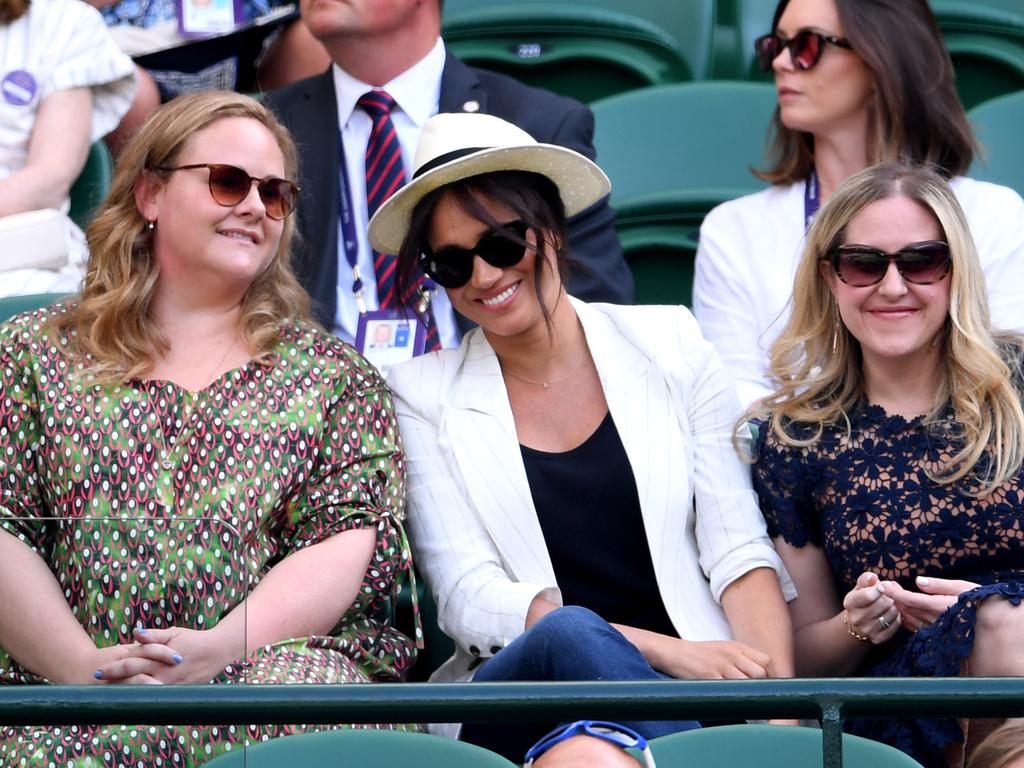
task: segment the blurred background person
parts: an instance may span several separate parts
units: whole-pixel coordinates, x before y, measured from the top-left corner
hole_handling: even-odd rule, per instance
[[[323,325],[349,341],[356,339],[361,316],[379,309],[395,310],[418,297],[398,296],[394,287],[395,259],[373,249],[366,237],[367,222],[388,195],[412,177],[414,152],[426,119],[439,112],[489,113],[519,126],[538,141],[565,146],[593,159],[594,114],[580,102],[527,86],[507,76],[467,66],[445,46],[440,36],[442,0],[340,3],[327,0],[301,0],[302,20],[329,51],[333,64],[325,73],[267,95],[267,102],[291,130],[306,159],[299,175],[304,194],[297,225],[309,247],[297,257],[297,273],[314,300],[314,313]],[[569,292],[583,300],[632,303],[633,281],[614,227],[614,213],[603,197],[570,221],[570,244],[578,265],[569,276]],[[428,290],[432,298],[422,314],[433,329],[427,348],[454,347],[472,323],[456,314],[443,290],[420,281],[411,291]]]
[[[0,296],[52,292],[75,292],[79,289],[87,249],[83,232],[67,217],[70,189],[82,171],[92,143],[111,131],[129,108],[135,89],[132,61],[113,43],[96,11],[77,0],[0,0],[0,203]]]

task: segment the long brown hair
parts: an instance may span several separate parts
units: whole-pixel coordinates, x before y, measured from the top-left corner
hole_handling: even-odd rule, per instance
[[[65,339],[65,351],[85,363],[86,373],[97,380],[125,380],[144,374],[169,347],[168,340],[151,316],[151,302],[160,275],[152,249],[152,233],[136,204],[134,189],[139,176],[173,164],[183,148],[193,136],[221,119],[242,117],[256,120],[268,129],[283,154],[286,177],[295,178],[298,155],[289,133],[266,107],[248,97],[236,93],[211,91],[181,96],[161,107],[123,147],[108,194],[87,232],[90,255],[80,299],[66,313],[55,316],[55,337]],[[292,273],[290,254],[295,224],[292,216],[286,218],[277,252],[268,268],[254,280],[242,299],[240,329],[254,359],[268,363],[279,340],[281,324],[290,319],[309,319],[309,298]]]
[[[949,313],[940,340],[943,364],[938,394],[924,424],[938,428],[945,404],[952,403],[958,451],[932,479],[950,484],[972,472],[986,452],[990,458],[980,492],[991,491],[1020,469],[1024,456],[1024,417],[1020,390],[1022,350],[1020,337],[991,330],[984,275],[964,215],[952,189],[934,169],[895,163],[873,166],[847,179],[817,215],[809,231],[795,279],[790,318],[770,351],[769,376],[779,388],[743,417],[741,424],[752,418],[770,419],[770,428],[783,444],[799,447],[817,444],[827,426],[849,424],[848,416],[865,394],[859,342],[842,323],[836,304],[819,269],[819,262],[843,240],[848,223],[865,207],[875,201],[899,196],[918,202],[935,216],[948,243],[952,262]],[[812,427],[797,434],[788,428],[795,423]]]
[[[965,173],[971,165],[977,144],[965,112],[955,89],[953,67],[936,20],[926,0],[835,0],[845,38],[873,75],[876,87],[872,103],[868,155],[871,163],[900,159],[914,163],[930,163],[946,178]],[[774,184],[790,184],[807,178],[814,163],[813,135],[788,128],[782,123],[780,109],[776,108],[770,130],[773,158],[768,168],[756,175]],[[774,31],[790,0],[779,0],[772,23]]]
[[[30,0],[0,0],[0,23],[9,23],[15,21],[26,13],[30,4]]]

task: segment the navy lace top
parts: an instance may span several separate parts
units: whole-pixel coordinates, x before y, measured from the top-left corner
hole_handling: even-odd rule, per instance
[[[957,676],[972,650],[977,607],[984,600],[997,595],[1019,606],[1024,588],[1024,469],[987,496],[978,499],[976,474],[943,486],[931,478],[957,449],[954,439],[940,425],[953,423],[952,407],[938,426],[887,414],[881,407],[864,403],[849,414],[851,429],[848,437],[843,424],[827,429],[813,447],[798,448],[783,444],[764,422],[759,425],[754,482],[770,534],[800,548],[810,544],[824,550],[841,597],[853,587],[859,574],[869,570],[912,589],[917,575],[970,580],[983,586],[965,593],[935,623],[914,633],[902,630],[883,646],[874,647],[859,672],[873,676]],[[927,767],[945,765],[944,746],[962,740],[962,732],[955,719],[921,720],[848,721],[848,730],[901,747]],[[809,426],[791,425],[790,435],[810,437]]]
[[[809,543],[824,549],[842,595],[853,587],[859,574],[869,570],[912,589],[915,575],[930,575],[986,583],[1024,577],[1024,471],[981,500],[973,493],[978,483],[968,480],[945,486],[930,478],[956,450],[951,439],[923,425],[922,420],[887,415],[880,406],[865,404],[850,414],[852,433],[847,439],[843,425],[827,430],[816,446],[800,449],[782,444],[766,425],[761,425],[754,482],[771,535],[800,548]]]

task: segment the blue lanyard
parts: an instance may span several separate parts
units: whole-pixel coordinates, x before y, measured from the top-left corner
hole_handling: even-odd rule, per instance
[[[363,284],[358,263],[358,244],[353,206],[347,176],[344,148],[339,129],[338,142],[339,201],[338,203],[344,253],[353,275],[352,291],[360,314],[364,314],[367,310],[364,297]]]
[[[815,169],[812,167],[805,185],[804,202],[805,228],[809,228],[813,218],[820,208],[820,190]]]

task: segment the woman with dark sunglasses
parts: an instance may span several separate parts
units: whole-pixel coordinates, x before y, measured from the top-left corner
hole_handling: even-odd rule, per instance
[[[932,163],[951,184],[968,218],[986,276],[993,320],[998,327],[1024,329],[1024,309],[1017,286],[1024,284],[1024,202],[1014,190],[965,177],[976,150],[975,139],[955,90],[952,66],[927,0],[783,0],[777,5],[770,33],[757,40],[756,51],[761,67],[774,73],[779,102],[772,127],[774,140],[769,168],[757,175],[773,185],[764,191],[722,204],[707,215],[701,228],[694,287],[694,311],[703,332],[719,351],[745,406],[773,391],[767,376],[767,351],[786,321],[794,273],[809,221],[845,178],[875,162],[894,159]]]
[[[610,191],[606,177],[591,161],[567,149],[537,143],[523,131],[493,116],[443,113],[426,122],[416,156],[414,180],[385,203],[370,222],[369,236],[376,249],[399,254],[400,282],[415,286],[417,269],[445,290],[454,308],[479,325],[456,348],[424,356],[390,370],[410,478],[410,522],[417,560],[436,597],[441,627],[456,640],[457,650],[433,680],[558,680],[764,677],[790,674],[789,626],[779,581],[779,562],[766,537],[747,472],[731,448],[731,424],[739,405],[717,358],[686,309],[587,305],[566,295],[566,218],[599,200]],[[463,737],[517,760],[551,725],[531,727],[466,725]],[[689,727],[695,723],[631,723],[645,738]]]
[[[1024,347],[1021,336],[992,330],[985,294],[985,281],[965,217],[953,190],[935,171],[893,163],[869,168],[844,182],[814,220],[797,270],[792,313],[771,351],[770,374],[780,387],[747,415],[759,424],[754,481],[771,534],[799,592],[791,607],[799,676],[1024,676],[1024,609],[1016,608],[1024,594],[1024,536],[1022,530],[1024,435]],[[966,732],[953,718],[941,720],[848,721],[850,730],[900,747],[926,766],[962,765]]]
[[[405,499],[404,476],[390,394],[376,370],[347,345],[309,323],[307,298],[290,270],[296,154],[291,138],[264,106],[239,94],[208,92],[178,98],[161,108],[124,147],[108,196],[88,232],[91,255],[81,296],[52,308],[17,316],[0,327],[0,678],[6,683],[122,684],[344,682],[401,681],[416,655],[412,642],[390,625],[390,608],[400,574],[411,566],[402,527]],[[127,725],[45,729],[0,726],[0,764],[195,766],[234,746],[300,730],[298,726],[152,727]]]

